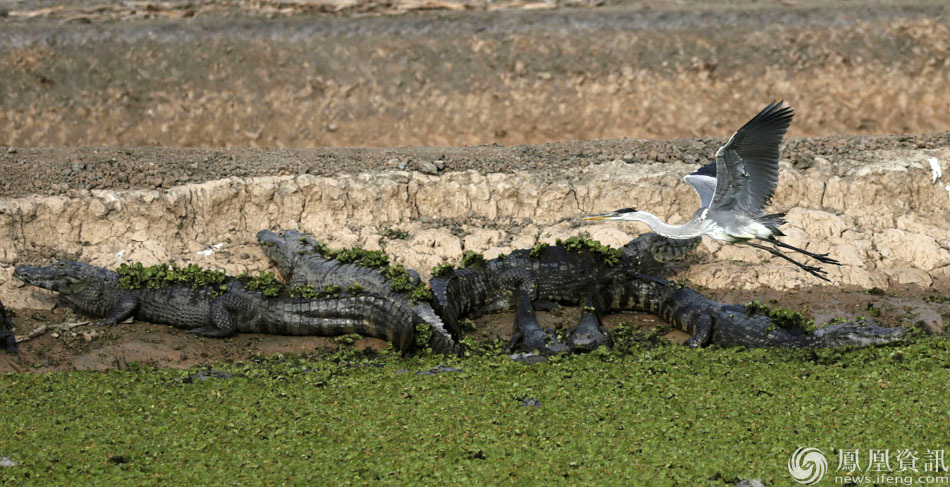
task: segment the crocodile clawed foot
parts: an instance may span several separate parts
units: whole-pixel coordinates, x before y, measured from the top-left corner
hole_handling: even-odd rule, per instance
[[[4,347],[8,353],[18,353],[19,351],[16,342],[15,336],[11,330],[0,329],[0,345],[4,345]]]
[[[189,330],[186,332],[188,333],[210,338],[223,338],[231,336],[231,333],[226,331],[211,327],[202,327]]]
[[[594,350],[601,346],[607,346],[607,335],[597,326],[596,322],[591,323],[587,320],[583,320],[580,324],[568,332],[566,342],[570,347],[572,352],[577,353],[589,352]]]
[[[509,351],[536,352],[543,356],[547,356],[570,352],[570,347],[561,342],[554,331],[545,329],[539,327],[524,333],[516,333],[512,338],[508,345]]]
[[[114,319],[106,318],[95,323],[95,326],[104,327],[108,327],[115,326],[118,322]]]

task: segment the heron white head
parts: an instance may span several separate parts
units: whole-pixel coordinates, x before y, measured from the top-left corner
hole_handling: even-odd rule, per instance
[[[582,218],[585,220],[602,220],[625,221],[632,221],[634,216],[640,212],[633,208],[624,208],[608,212],[585,216]]]

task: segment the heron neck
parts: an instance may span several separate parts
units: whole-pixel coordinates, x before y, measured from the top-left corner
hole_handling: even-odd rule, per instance
[[[628,220],[639,221],[645,223],[657,234],[668,237],[685,239],[694,238],[703,235],[705,230],[698,219],[693,218],[681,225],[671,225],[662,221],[656,216],[648,212],[643,211],[639,211],[628,216]]]

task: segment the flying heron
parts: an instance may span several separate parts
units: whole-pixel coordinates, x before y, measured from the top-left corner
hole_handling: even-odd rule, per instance
[[[729,244],[743,244],[765,250],[792,263],[820,279],[831,282],[823,275],[827,272],[820,267],[807,265],[799,262],[775,248],[755,242],[760,241],[798,252],[826,264],[841,265],[827,254],[812,253],[780,241],[776,238],[785,235],[778,228],[785,223],[784,213],[766,214],[764,209],[769,203],[777,186],[779,171],[779,147],[794,115],[792,107],[783,107],[783,101],[773,102],[743,126],[717,151],[715,160],[683,178],[699,195],[701,206],[686,223],[679,225],[667,224],[651,213],[628,208],[584,217],[585,220],[639,221],[645,223],[657,234],[676,239],[689,239],[706,235]]]

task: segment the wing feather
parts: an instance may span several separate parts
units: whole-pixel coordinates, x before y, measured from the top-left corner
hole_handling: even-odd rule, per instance
[[[783,107],[781,101],[773,102],[737,131],[716,153],[716,168],[717,184],[711,208],[721,210],[730,210],[738,208],[754,216],[764,214],[764,208],[770,201],[777,185],[779,172],[779,147],[794,115],[792,107]]]
[[[712,162],[704,166],[683,178],[686,182],[692,186],[698,195],[701,201],[701,208],[705,208],[709,207],[716,189],[716,163]]]

